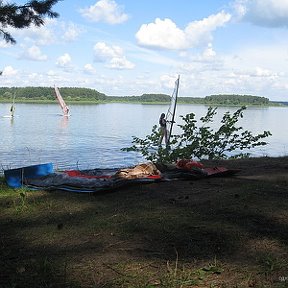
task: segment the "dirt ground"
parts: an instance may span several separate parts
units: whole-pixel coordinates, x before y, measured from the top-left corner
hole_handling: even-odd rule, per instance
[[[148,288],[165,287],[288,287],[288,157],[264,158],[202,162],[205,167],[221,166],[241,170],[234,176],[163,182],[133,186],[106,193],[85,194],[54,191],[15,191],[0,198],[0,287],[144,287]]]

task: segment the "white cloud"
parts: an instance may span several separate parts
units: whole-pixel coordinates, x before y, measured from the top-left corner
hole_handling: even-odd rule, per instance
[[[53,44],[65,41],[66,42],[71,42],[76,40],[82,31],[80,27],[75,24],[71,22],[65,23],[67,22],[60,22],[54,19],[47,19],[44,26],[36,27],[38,26],[32,26],[26,29],[17,29],[11,28],[7,29],[14,37],[18,43],[25,41],[27,45],[27,43],[32,43],[38,46],[52,45]],[[1,47],[1,41],[0,43],[0,49]]]
[[[231,19],[231,15],[222,11],[214,15],[210,15],[210,16],[199,21],[195,21],[188,24],[188,25],[185,29],[185,33],[190,47],[194,47],[202,44],[206,44],[207,42],[211,42],[212,38],[212,32],[218,28],[223,26]]]
[[[95,22],[99,22],[101,21],[110,24],[118,24],[124,22],[128,19],[128,15],[123,12],[123,8],[116,3],[115,1],[111,0],[100,0],[93,5],[88,8],[82,9],[80,11],[82,15],[83,16],[91,21]]]
[[[135,35],[139,45],[150,47],[160,48],[165,49],[171,49],[175,50],[179,49],[186,49],[194,47],[211,42],[212,38],[212,32],[219,27],[223,26],[231,19],[231,15],[222,11],[215,15],[212,15],[202,20],[189,23],[185,29],[181,30],[172,20],[168,19],[160,20],[162,19],[157,18],[154,23],[143,24]]]
[[[164,75],[160,76],[160,78],[161,86],[166,88],[173,89],[175,86],[175,81],[177,80],[178,76],[179,75],[172,75],[174,76],[168,75]]]
[[[255,71],[252,75],[253,76],[267,78],[273,79],[278,77],[277,73],[270,71],[272,70],[261,68],[262,67],[257,67],[256,66]]]
[[[40,75],[39,74],[34,72],[35,73],[32,73],[28,75],[28,79],[31,81],[39,80],[39,77],[41,76],[42,78],[42,75]]]
[[[20,57],[22,59],[26,59],[34,61],[46,61],[48,58],[48,56],[42,53],[41,49],[38,46],[34,45],[30,47],[25,50]]]
[[[118,57],[123,54],[123,50],[118,46],[109,46],[105,43],[103,42],[99,42],[95,44],[94,48],[95,56],[95,60],[100,62],[104,62],[108,59],[116,57]]]
[[[85,64],[84,67],[84,72],[88,74],[95,74],[96,73],[96,69],[94,68],[92,64]]]
[[[61,56],[57,59],[56,63],[59,67],[64,68],[71,67],[72,61],[71,56],[67,53],[65,53],[65,54]]]
[[[72,59],[69,53],[64,53],[63,55],[57,58],[56,63],[57,67],[60,68],[62,69],[60,70],[67,72],[67,73],[71,73],[75,68],[72,62]],[[75,79],[71,80],[74,82]]]
[[[94,49],[95,61],[102,62],[106,63],[107,67],[114,69],[133,69],[135,65],[131,62],[127,60],[124,54],[124,52],[122,48],[118,46],[109,46],[105,43],[103,42],[99,42],[95,44]]]
[[[7,48],[12,46],[12,44],[8,43],[4,40],[1,40],[0,43],[0,48]]]
[[[16,41],[19,42],[19,41],[18,37],[22,37],[24,40],[29,41],[41,46],[45,45],[49,45],[55,42],[55,36],[53,32],[49,27],[50,21],[46,26],[36,27],[37,26],[32,26],[27,29],[13,29],[12,35],[16,35]]]
[[[216,52],[214,51],[211,43],[210,42],[205,50],[204,50],[202,55],[203,59],[209,60],[214,58],[216,56]]]
[[[3,71],[2,76],[6,77],[15,76],[17,73],[18,75],[18,70],[15,69],[11,66],[7,66],[5,67],[4,67]]]
[[[50,77],[54,77],[56,75],[55,71],[51,70],[50,69],[47,73],[48,76]]]
[[[222,55],[218,56],[214,50],[212,43],[208,43],[206,47],[201,51],[197,53],[194,51],[189,51],[181,52],[180,55],[181,58],[177,65],[177,70],[184,74],[195,73],[201,73],[205,71],[220,71],[225,69],[224,63],[225,57]]]
[[[239,69],[227,74],[227,78],[234,79],[242,80],[245,79],[245,80],[250,79],[251,81],[255,81],[255,78],[259,78],[263,83],[264,84],[268,79],[273,80],[274,80],[280,77],[280,74],[272,71],[272,70],[267,69],[260,67],[256,67],[254,68],[250,68],[245,70]]]
[[[225,63],[226,67],[232,70],[236,67],[243,70],[253,66],[253,70],[256,67],[265,67],[265,69],[269,69],[271,71],[278,71],[279,73],[287,71],[287,45],[275,42],[264,45],[265,44],[243,47],[239,47],[238,51],[234,51],[233,56],[226,55],[226,59]]]
[[[288,27],[288,1],[286,0],[242,0],[235,0],[234,5],[235,11],[242,20],[250,22],[256,25],[270,27],[279,27],[284,26]]]
[[[169,49],[181,49],[187,47],[188,43],[186,41],[185,33],[180,29],[176,25],[172,20],[168,19],[160,20],[162,19],[156,18],[155,23],[143,24],[140,28],[136,35],[136,39],[138,40],[138,44],[144,46]]]
[[[128,61],[125,56],[120,56],[122,57],[115,57],[111,59],[109,64],[108,65],[109,68],[118,69],[133,69],[135,66],[132,62]]]
[[[76,26],[75,24],[71,23],[67,24],[63,23],[62,27],[65,32],[64,33],[62,37],[64,40],[70,42],[76,40],[81,32],[81,29]]]
[[[287,81],[287,53],[287,48],[284,44],[279,46],[279,43],[272,43],[266,46],[262,44],[257,47],[239,47],[239,51],[233,51],[232,55],[219,53],[215,54],[212,45],[208,45],[204,52],[198,54],[193,51],[186,52],[182,61],[175,71],[179,71],[181,75],[181,94],[187,96],[204,96],[212,94],[218,94],[225,93],[258,95],[268,97],[275,100],[285,93],[283,86]],[[187,89],[182,85],[183,79],[188,77],[192,80],[187,82]]]

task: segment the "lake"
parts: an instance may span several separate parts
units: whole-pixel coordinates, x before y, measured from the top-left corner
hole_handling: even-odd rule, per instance
[[[144,160],[140,154],[120,151],[121,148],[131,146],[132,136],[143,137],[151,133],[153,125],[158,125],[158,117],[163,112],[167,113],[168,105],[126,104],[116,103],[112,104],[78,105],[70,105],[71,114],[69,118],[60,115],[60,107],[56,104],[16,104],[15,118],[2,117],[9,114],[10,104],[0,104],[0,133],[1,137],[0,154],[0,164],[1,171],[8,169],[49,162],[53,162],[55,169],[81,169],[119,167],[125,167],[137,164]],[[269,130],[273,135],[266,140],[270,144],[249,151],[254,157],[267,156],[282,156],[287,155],[288,149],[287,144],[288,130],[285,125],[287,121],[287,107],[249,107],[244,112],[244,117],[239,123],[245,130],[249,130],[256,134],[261,133],[265,130]],[[179,104],[176,110],[176,124],[182,123],[178,115],[185,115],[192,112],[196,114],[196,120],[206,114],[207,107],[203,105],[195,105]],[[237,108],[231,107],[219,107],[214,126],[226,111],[234,112]],[[175,127],[174,133],[179,132],[179,127]]]

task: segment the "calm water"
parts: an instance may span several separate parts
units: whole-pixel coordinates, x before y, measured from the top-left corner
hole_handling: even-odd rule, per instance
[[[72,116],[67,118],[61,116],[58,104],[17,104],[14,119],[6,118],[2,115],[9,115],[10,104],[0,104],[0,135],[1,139],[0,152],[0,166],[1,170],[48,162],[53,162],[55,169],[81,169],[131,166],[143,161],[141,155],[119,151],[121,148],[131,146],[132,136],[143,137],[151,133],[153,125],[157,124],[160,113],[167,111],[168,105],[115,104],[81,105],[74,105],[70,106]],[[287,140],[288,136],[288,130],[285,124],[287,120],[287,108],[271,107],[267,108],[248,108],[244,113],[244,117],[240,123],[243,128],[258,134],[266,130],[271,131],[273,135],[268,139],[269,145],[251,151],[253,156],[283,156],[288,154]],[[191,112],[195,112],[197,119],[206,114],[207,107],[200,105],[178,105],[176,121],[180,122],[179,115],[185,115]],[[225,111],[235,111],[236,108],[221,107],[217,110],[219,120]]]

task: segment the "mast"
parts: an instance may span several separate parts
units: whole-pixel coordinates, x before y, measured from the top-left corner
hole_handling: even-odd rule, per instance
[[[57,86],[56,88],[56,85],[54,85],[55,95],[56,99],[57,99],[60,106],[63,112],[64,117],[65,116],[69,116],[69,108],[66,104],[64,100],[61,95],[59,90]]]
[[[168,133],[167,142],[169,143],[172,132],[173,124],[175,123],[175,119],[176,109],[178,96],[180,77],[180,75],[178,75],[178,77],[176,81],[175,80],[175,85],[174,90],[171,97],[171,102],[166,115],[166,119],[168,126]]]

